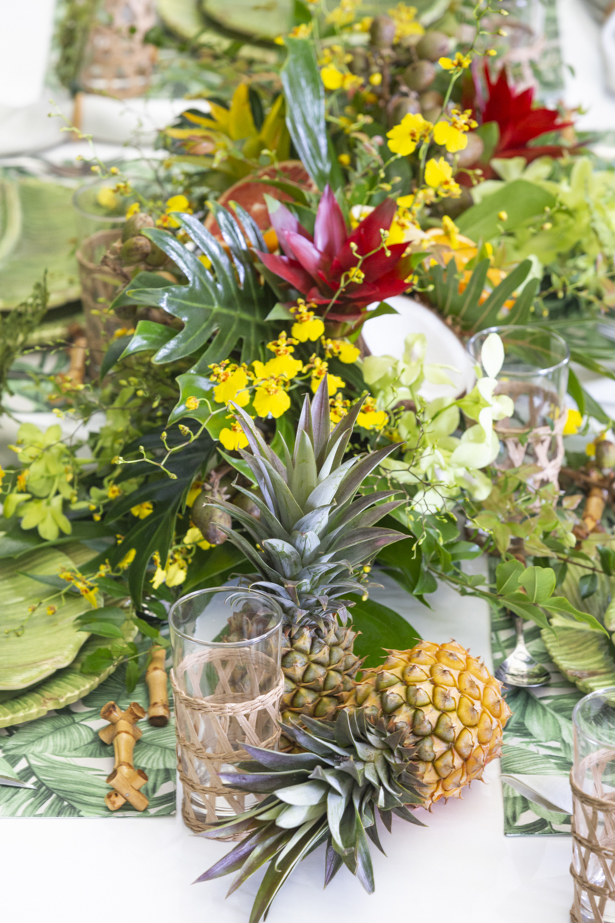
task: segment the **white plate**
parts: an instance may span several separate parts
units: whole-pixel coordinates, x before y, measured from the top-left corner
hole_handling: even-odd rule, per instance
[[[474,386],[475,378],[471,359],[463,344],[447,325],[432,311],[408,296],[401,295],[386,299],[386,303],[392,306],[398,313],[383,315],[365,322],[362,331],[364,341],[371,354],[377,356],[389,355],[396,359],[402,359],[406,335],[413,333],[424,333],[427,339],[426,364],[438,364],[451,366],[453,370],[448,373],[455,386],[435,384],[425,381],[419,391],[427,401],[444,396],[459,397]]]

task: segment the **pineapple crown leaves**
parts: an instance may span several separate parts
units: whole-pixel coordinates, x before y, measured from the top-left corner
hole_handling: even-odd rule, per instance
[[[203,835],[209,838],[221,838],[247,832],[247,837],[196,881],[205,881],[238,872],[229,889],[229,896],[260,867],[269,863],[254,903],[249,923],[258,923],[268,911],[281,886],[299,862],[316,847],[326,842],[325,887],[344,864],[370,894],[374,889],[374,877],[368,839],[383,853],[376,822],[377,813],[390,832],[392,813],[412,823],[424,826],[406,806],[423,804],[422,788],[414,763],[416,750],[403,746],[404,732],[388,733],[384,722],[370,723],[362,711],[341,710],[333,723],[302,716],[303,727],[283,725],[284,733],[305,751],[295,755],[245,746],[252,760],[237,764],[242,773],[221,773],[222,782],[243,791],[268,796],[256,808],[220,824]]]
[[[335,578],[343,572],[352,573],[355,567],[373,559],[380,549],[406,537],[395,530],[374,527],[378,521],[406,501],[395,498],[395,491],[380,491],[355,499],[362,482],[398,446],[393,444],[365,455],[342,460],[363,400],[357,401],[346,416],[331,431],[327,380],[325,376],[312,403],[307,395],[302,410],[292,454],[282,439],[284,460],[268,446],[252,420],[239,406],[233,405],[249,443],[250,451],[241,452],[260,489],[263,499],[251,497],[261,513],[260,520],[223,500],[212,500],[211,505],[229,512],[244,528],[256,546],[235,530],[220,526],[256,567],[262,578],[279,586],[293,583],[298,595],[309,594],[317,587],[321,596],[323,583],[334,585]]]

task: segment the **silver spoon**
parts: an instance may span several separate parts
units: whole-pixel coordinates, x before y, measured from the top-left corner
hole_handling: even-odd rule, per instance
[[[530,654],[525,644],[524,637],[524,619],[515,616],[515,625],[517,640],[514,650],[495,671],[495,677],[507,686],[523,688],[532,688],[547,684],[550,680],[550,674],[548,670],[537,662]]]

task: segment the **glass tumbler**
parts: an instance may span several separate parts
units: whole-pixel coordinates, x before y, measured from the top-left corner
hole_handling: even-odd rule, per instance
[[[247,810],[262,798],[223,786],[219,773],[234,771],[234,764],[249,758],[243,745],[275,748],[279,736],[278,709],[283,687],[283,676],[280,668],[282,609],[266,595],[231,586],[202,590],[179,599],[171,609],[169,618],[173,657],[172,683],[174,692],[179,774],[183,789],[182,812],[186,825],[198,833],[216,822]]]
[[[566,419],[565,402],[570,354],[565,340],[559,335],[539,326],[503,325],[486,329],[473,336],[468,343],[468,351],[477,364],[481,365],[481,352],[488,335],[495,333],[501,338],[504,350],[504,360],[497,378],[496,394],[504,394],[511,398],[514,408],[511,416],[494,423],[494,429],[501,442],[501,450],[495,465],[502,469],[517,468],[523,465],[531,465],[538,469],[529,482],[535,488],[550,482],[556,484],[563,459],[563,431]]]
[[[573,798],[573,859],[571,871],[574,881],[574,900],[571,912],[572,923],[615,923],[615,686],[590,693],[578,702],[573,712],[574,744],[574,761],[571,773],[571,783]]]

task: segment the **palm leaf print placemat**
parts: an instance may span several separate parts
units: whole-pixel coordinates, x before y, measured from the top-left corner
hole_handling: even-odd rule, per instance
[[[540,785],[541,777],[555,779],[561,786],[566,784],[572,764],[573,750],[572,710],[583,694],[562,676],[550,659],[538,627],[528,622],[525,631],[525,640],[531,655],[551,672],[551,682],[546,686],[531,690],[509,690],[506,699],[513,713],[504,731],[502,762],[502,772],[514,775],[527,783],[528,788],[534,789]],[[570,834],[570,815],[546,810],[503,782],[504,814],[504,831],[507,836]],[[511,617],[502,613],[492,616],[491,633],[493,663],[495,669],[513,649],[515,641],[514,621]]]
[[[33,790],[0,785],[0,817],[29,816],[58,817],[92,817],[161,816],[175,813],[176,775],[175,732],[173,719],[165,728],[151,727],[145,719],[138,723],[143,735],[136,744],[134,754],[135,767],[145,770],[149,780],[142,790],[149,799],[149,807],[139,813],[128,804],[116,812],[112,812],[105,806],[104,797],[112,789],[104,781],[114,767],[113,747],[104,745],[97,733],[107,722],[100,718],[100,710],[105,703],[113,699],[123,711],[134,700],[147,707],[147,690],[142,680],[131,694],[126,691],[124,667],[120,667],[111,677],[80,701],[33,721],[0,730],[0,774],[34,784]]]

